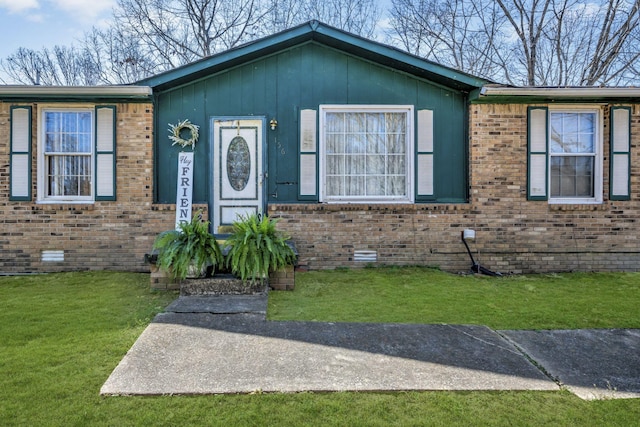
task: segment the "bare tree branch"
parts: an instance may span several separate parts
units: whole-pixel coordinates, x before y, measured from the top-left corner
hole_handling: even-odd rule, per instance
[[[473,74],[516,85],[610,85],[638,83],[637,62],[640,58],[640,0],[594,0],[590,2],[569,0],[392,0],[391,15],[392,39],[411,52]]]

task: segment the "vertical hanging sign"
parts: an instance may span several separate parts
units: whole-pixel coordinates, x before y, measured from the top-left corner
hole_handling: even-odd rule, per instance
[[[193,178],[193,164],[194,152],[180,152],[178,159],[177,189],[176,210],[176,221],[175,226],[177,230],[182,222],[191,222],[192,204]]]

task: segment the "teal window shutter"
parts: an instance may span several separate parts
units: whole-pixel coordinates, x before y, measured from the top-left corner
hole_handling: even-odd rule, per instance
[[[318,196],[317,184],[318,180],[317,163],[317,110],[305,109],[300,111],[300,133],[299,137],[300,141],[299,152],[299,200],[317,200]]]
[[[116,200],[116,106],[97,106],[95,109],[95,127],[96,131],[95,142],[95,201],[109,201]]]
[[[630,107],[612,107],[610,113],[610,194],[609,196],[610,200],[630,200],[630,139],[631,117],[631,111]]]
[[[31,143],[32,137],[31,130],[32,110],[32,106],[12,106],[10,110],[11,123],[10,132],[10,190],[9,201],[31,201],[31,189],[32,185],[31,180],[31,158],[32,154],[31,149]]]
[[[425,199],[433,199],[434,193],[434,149],[433,110],[419,110],[417,114],[417,187],[416,195],[418,200]]]
[[[527,154],[528,158],[527,167],[527,196],[528,200],[548,200],[548,108],[544,107],[528,107],[527,112]]]

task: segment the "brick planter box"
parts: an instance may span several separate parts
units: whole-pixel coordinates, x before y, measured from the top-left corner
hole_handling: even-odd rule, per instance
[[[267,287],[277,290],[295,290],[295,272],[293,266],[288,266],[271,274],[266,285],[257,284],[255,285],[248,285],[231,275],[214,275],[213,277],[198,279],[186,279],[182,284],[178,281],[173,280],[168,276],[154,264],[150,264],[150,285],[152,289],[161,290],[181,290],[181,295],[200,295],[209,294],[213,295],[230,294],[253,294],[266,292]]]
[[[269,288],[276,290],[295,290],[295,271],[294,266],[288,266],[284,268],[272,273],[269,278]]]

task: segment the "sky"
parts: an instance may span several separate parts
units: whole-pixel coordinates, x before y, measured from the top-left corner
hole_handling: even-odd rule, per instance
[[[103,26],[111,15],[111,10],[117,0],[0,0],[0,58],[5,58],[16,51],[20,47],[40,50],[45,47],[51,48],[55,45],[66,45],[77,44],[76,40],[81,39],[85,31],[90,30],[92,26]]]
[[[44,48],[51,49],[56,45],[62,46],[79,45],[85,33],[93,27],[104,28],[108,27],[112,12],[118,0],[0,0],[0,59],[5,59],[22,47],[40,52]],[[390,0],[378,0],[381,9],[386,9]],[[4,76],[0,71],[0,83]]]

